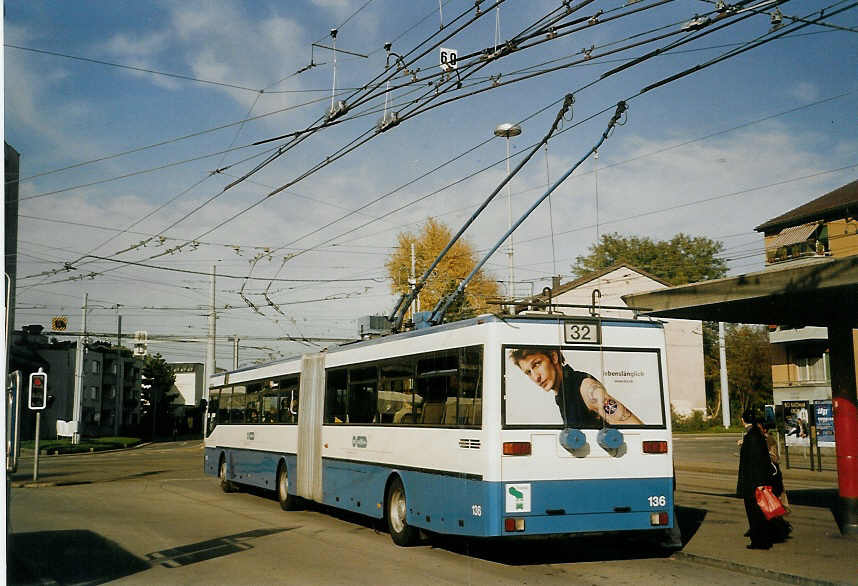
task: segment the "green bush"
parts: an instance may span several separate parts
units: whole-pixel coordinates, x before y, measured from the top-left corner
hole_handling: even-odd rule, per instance
[[[675,412],[671,404],[671,414],[672,430],[675,432],[698,433],[703,432],[739,432],[743,431],[742,426],[736,426],[731,420],[731,427],[725,431],[722,421],[719,418],[705,417],[702,411],[694,411],[687,416],[683,416]]]

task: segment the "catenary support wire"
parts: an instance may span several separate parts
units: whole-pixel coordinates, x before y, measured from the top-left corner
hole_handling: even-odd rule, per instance
[[[626,101],[620,101],[617,105],[616,109],[605,130],[595,145],[574,165],[569,169],[538,199],[524,213],[504,234],[476,265],[470,273],[460,284],[453,293],[441,299],[433,310],[428,322],[432,324],[438,324],[442,322],[444,315],[451,304],[459,297],[476,274],[488,260],[507,239],[547,197],[569,177],[587,158],[596,151],[607,138],[627,109]]]

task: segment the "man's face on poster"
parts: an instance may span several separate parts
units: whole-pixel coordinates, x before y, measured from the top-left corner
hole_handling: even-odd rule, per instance
[[[518,361],[518,365],[522,372],[530,378],[533,382],[546,391],[550,391],[559,389],[562,381],[562,366],[556,353],[554,352],[545,353],[541,352],[535,352],[529,354]]]

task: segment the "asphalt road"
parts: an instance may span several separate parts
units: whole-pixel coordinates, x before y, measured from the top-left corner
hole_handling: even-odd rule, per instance
[[[201,442],[178,442],[113,453],[42,458],[42,486],[13,487],[10,498],[9,584],[33,583],[222,584],[294,583],[299,584],[570,584],[771,584],[775,582],[671,557],[649,544],[607,537],[502,542],[447,539],[433,535],[420,546],[406,549],[394,546],[386,532],[364,518],[313,508],[296,512],[283,512],[272,495],[260,492],[222,493],[214,478],[203,476]],[[726,504],[736,483],[733,475],[696,472],[678,475],[678,503],[690,511],[703,507],[740,528],[745,520]],[[677,457],[692,458],[695,452],[728,462],[736,440],[724,437],[721,441],[677,441]],[[30,479],[32,460],[23,459],[13,484]]]

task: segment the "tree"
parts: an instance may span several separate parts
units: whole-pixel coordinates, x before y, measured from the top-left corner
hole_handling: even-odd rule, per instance
[[[731,397],[731,420],[737,419],[744,410],[753,405],[759,406],[772,401],[772,383],[770,349],[766,326],[740,325],[728,324],[726,328],[725,337],[728,371],[728,381]]]
[[[571,267],[574,274],[579,277],[624,262],[636,267],[675,285],[725,277],[727,270],[727,262],[716,256],[724,250],[723,243],[704,237],[694,237],[681,233],[677,234],[670,241],[655,241],[648,237],[622,236],[617,233],[603,234],[598,243],[590,246],[588,255],[576,257],[575,264]]]
[[[397,235],[397,246],[385,265],[392,283],[391,290],[397,294],[407,293],[410,289],[408,281],[411,267],[411,244],[415,243],[415,272],[418,279],[452,238],[452,231],[446,226],[430,216],[419,233],[402,232]],[[461,281],[471,272],[478,261],[474,247],[461,237],[438,265],[419,294],[420,310],[432,310],[440,299],[454,291]],[[467,287],[463,296],[448,309],[447,316],[450,320],[465,318],[485,312],[488,308],[486,298],[500,295],[498,285],[480,269]]]
[[[175,380],[175,373],[159,353],[145,358],[142,374],[143,380],[141,396],[143,407],[141,418],[142,431],[147,432],[151,431],[153,436],[169,434],[173,427],[171,404],[178,394],[172,391]]]
[[[598,244],[590,246],[589,255],[576,257],[572,270],[575,275],[580,276],[624,262],[641,269],[674,285],[725,277],[727,270],[727,263],[716,255],[724,251],[723,243],[704,237],[692,237],[681,232],[668,241],[655,241],[648,237],[624,237],[617,233],[602,235]],[[718,326],[716,322],[703,322],[704,371],[708,413],[715,416],[720,410],[720,362],[718,340]],[[731,344],[731,334],[728,333],[726,343],[729,349]],[[769,369],[769,362],[764,362],[763,366]]]

